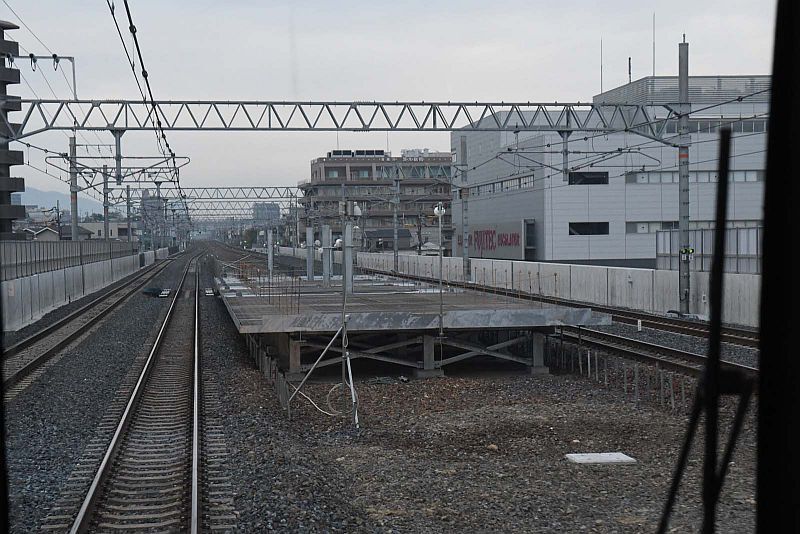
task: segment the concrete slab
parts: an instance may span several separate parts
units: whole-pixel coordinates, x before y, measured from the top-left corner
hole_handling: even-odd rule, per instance
[[[291,285],[265,288],[261,283],[246,284],[232,276],[216,282],[239,333],[278,333],[303,332],[322,333],[335,332],[341,324],[342,295],[340,287],[323,288],[321,280],[284,282]],[[388,331],[436,331],[439,327],[440,298],[437,287],[426,284],[402,282],[383,277],[360,277],[355,281],[354,292],[347,298],[348,332]],[[610,324],[610,316],[594,313],[589,308],[573,308],[549,305],[468,290],[450,289],[443,293],[443,327],[447,330],[532,329],[565,325],[597,325]]]
[[[637,460],[621,452],[609,452],[607,453],[571,453],[565,455],[566,459],[571,462],[581,464],[635,464]]]

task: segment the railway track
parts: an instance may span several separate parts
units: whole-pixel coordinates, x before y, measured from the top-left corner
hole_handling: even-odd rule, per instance
[[[98,297],[56,322],[9,347],[2,352],[3,380],[4,391],[22,384],[30,375],[78,337],[86,332],[149,282],[174,260],[170,259],[141,272],[135,277],[126,281],[102,296]]]
[[[592,329],[571,327],[563,327],[561,334],[566,341],[583,346],[592,347],[627,358],[658,366],[667,370],[686,374],[697,377],[702,373],[707,358],[703,355],[689,352],[674,348],[642,341]],[[759,369],[741,364],[722,360],[721,364],[722,368],[736,369],[753,378],[757,377]]]
[[[132,532],[177,531],[199,532],[201,517],[200,474],[200,426],[201,404],[199,355],[199,276],[197,260],[193,258],[187,267],[150,353],[72,526],[71,533],[118,531]]]

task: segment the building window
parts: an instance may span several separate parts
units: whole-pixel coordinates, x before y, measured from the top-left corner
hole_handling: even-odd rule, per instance
[[[603,185],[608,184],[609,176],[608,172],[569,172],[569,185]]]
[[[326,177],[329,178],[338,178],[339,174],[337,169],[327,169],[326,173]]]
[[[569,224],[569,235],[609,235],[609,222],[574,222]]]

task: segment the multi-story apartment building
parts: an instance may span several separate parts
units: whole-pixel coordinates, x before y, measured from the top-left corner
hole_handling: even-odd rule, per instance
[[[656,232],[678,228],[678,178],[677,119],[666,122],[664,136],[671,144],[645,138],[623,128],[603,135],[572,135],[569,140],[568,173],[563,173],[563,141],[558,132],[502,132],[457,130],[451,133],[451,145],[456,161],[466,164],[454,179],[454,186],[468,190],[468,223],[470,256],[475,257],[648,267],[656,267]],[[729,226],[754,228],[761,223],[771,77],[762,75],[740,76],[693,76],[689,78],[689,98],[692,110],[689,118],[690,144],[689,154],[690,229],[712,228],[714,224],[719,128],[728,126],[733,132],[729,198]],[[653,120],[665,117],[665,106],[674,106],[678,99],[678,77],[646,77],[595,96],[594,103],[624,103],[648,106]],[[456,239],[454,254],[461,255],[461,200],[457,194],[452,208]],[[739,255],[756,251],[757,243],[739,242]]]
[[[342,200],[357,203],[362,213],[356,222],[364,236],[368,231],[393,229],[395,202],[397,209],[398,229],[408,229],[415,245],[417,241],[438,243],[438,221],[432,212],[439,201],[446,205],[447,213],[443,219],[443,241],[448,247],[452,234],[450,208],[451,153],[447,152],[431,152],[426,149],[402,150],[400,158],[382,150],[333,150],[325,156],[312,160],[310,179],[299,183],[302,192],[300,217],[301,233],[309,224],[314,226],[315,239],[319,239],[321,225],[330,225],[334,235],[341,233],[340,204]],[[392,247],[391,239],[381,241],[387,249]]]

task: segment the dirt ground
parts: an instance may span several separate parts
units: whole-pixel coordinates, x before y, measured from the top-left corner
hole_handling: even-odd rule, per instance
[[[302,435],[309,452],[334,477],[348,481],[344,499],[365,513],[380,529],[408,531],[525,531],[652,532],[657,526],[686,429],[686,418],[653,406],[639,406],[576,376],[462,376],[403,382],[389,377],[357,382],[361,430],[353,431],[340,420],[323,415],[304,400],[297,402],[291,424]],[[718,512],[719,532],[753,532],[755,517],[755,430],[750,415],[728,473]],[[699,480],[702,472],[703,432],[698,432],[670,526],[672,532],[698,531],[702,515]],[[638,460],[635,465],[578,465],[567,462],[563,455],[572,452],[612,452],[620,451]],[[330,384],[310,384],[306,392],[323,408]]]

